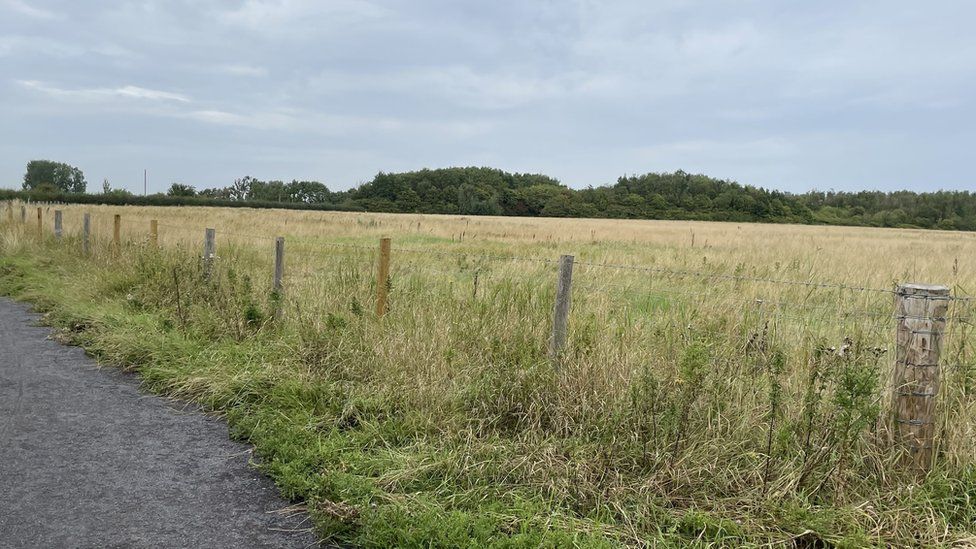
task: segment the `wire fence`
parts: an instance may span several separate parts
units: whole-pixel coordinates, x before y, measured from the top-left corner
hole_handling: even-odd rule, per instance
[[[650,265],[609,263],[584,260],[574,260],[578,276],[592,275],[595,280],[577,284],[576,289],[606,294],[616,291],[628,292],[641,291],[653,294],[680,296],[690,298],[707,298],[709,294],[698,291],[683,291],[677,287],[657,288],[631,280],[622,282],[605,273],[613,271],[657,275],[657,280],[686,279],[743,284],[747,283],[821,290],[833,290],[892,296],[896,295],[896,289],[871,287],[830,281],[797,280],[702,270],[676,269]],[[413,269],[418,268],[430,273],[477,276],[482,283],[492,276],[489,265],[506,262],[531,264],[550,268],[559,262],[554,258],[491,253],[480,251],[458,251],[393,245],[390,250],[394,254],[420,257],[423,261],[400,263]],[[821,304],[809,304],[810,300],[790,301],[763,296],[758,296],[744,301],[742,306],[763,306],[767,309],[780,309],[801,312],[832,311],[845,316],[874,318],[886,315],[876,310],[857,309],[839,310],[835,305]],[[335,253],[324,250],[362,251],[365,259],[375,261],[377,247],[353,242],[316,240],[309,242],[301,242],[289,245],[289,258],[299,254],[318,259],[334,257]],[[256,245],[265,244],[271,249],[279,235],[247,231],[229,230],[218,226],[214,228],[220,237],[230,237],[232,242],[244,240]],[[205,227],[158,223],[159,229],[180,235],[181,239],[202,241]],[[129,234],[143,234],[148,237],[148,223],[144,220],[134,220],[122,218],[121,222]],[[452,259],[472,266],[465,270],[437,268],[431,265],[430,258]],[[953,302],[967,303],[976,301],[976,296],[958,295],[950,297]],[[970,310],[966,315],[954,315],[951,320],[970,323],[973,317]],[[44,206],[46,212],[51,206]]]
[[[285,295],[277,306],[283,308],[305,294],[322,295],[335,283],[360,304],[376,299],[376,316],[381,316],[404,295],[401,287],[418,296],[414,302],[434,307],[437,299],[491,301],[505,288],[517,288],[519,294],[552,316],[553,333],[547,345],[554,364],[559,364],[567,350],[556,333],[570,321],[571,301],[576,305],[575,319],[599,309],[609,330],[624,330],[658,316],[672,323],[696,321],[707,315],[736,317],[738,327],[749,335],[746,347],[772,330],[810,330],[812,326],[834,327],[834,335],[856,328],[882,354],[893,348],[905,356],[936,356],[931,365],[951,371],[975,368],[970,346],[976,296],[951,294],[947,288],[887,288],[825,280],[799,280],[738,271],[676,268],[644,264],[625,264],[564,256],[559,258],[499,253],[482,249],[448,249],[401,245],[386,241],[386,248],[341,238],[305,238],[287,242],[287,255],[275,254],[275,243],[280,235],[216,226],[218,261],[234,261],[236,254],[248,254],[254,277],[276,277],[274,284]],[[113,230],[107,219],[96,220],[95,235],[84,234],[85,243],[101,234],[112,234],[113,246],[120,246],[121,233],[133,242],[154,243],[163,235],[163,245],[196,246],[203,250],[205,226],[115,218]],[[894,398],[930,397],[938,388],[938,379],[912,373],[913,390],[895,390]],[[907,427],[932,418],[898,417]],[[910,370],[923,370],[901,358],[900,364]],[[6,218],[15,224],[17,217],[11,208]],[[924,307],[913,304],[917,297],[924,296]],[[38,216],[38,229],[43,231],[43,211]],[[29,226],[32,220],[21,215],[22,225]],[[932,442],[923,441],[913,447],[924,448]],[[151,234],[153,225],[160,234]]]

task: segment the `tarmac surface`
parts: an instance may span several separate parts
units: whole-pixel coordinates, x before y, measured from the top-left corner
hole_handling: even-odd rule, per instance
[[[314,547],[318,545],[307,517],[280,498],[273,483],[249,465],[251,447],[229,440],[226,423],[201,413],[188,404],[140,393],[136,376],[110,368],[99,368],[80,348],[65,346],[48,339],[51,329],[36,326],[39,316],[22,304],[0,297],[0,548],[203,547],[211,548]]]

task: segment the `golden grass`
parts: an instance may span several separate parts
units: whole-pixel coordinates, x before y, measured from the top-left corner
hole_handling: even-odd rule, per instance
[[[947,284],[959,295],[976,292],[976,234],[960,232],[704,222],[480,217],[208,208],[44,206],[44,231],[50,231],[54,208],[63,209],[67,234],[78,234],[83,212],[91,213],[93,232],[106,258],[114,213],[122,214],[124,240],[145,242],[150,218],[159,220],[161,246],[201,252],[204,227],[216,228],[219,263],[249,276],[260,302],[269,293],[274,236],[286,237],[286,325],[307,342],[325,336],[321,357],[310,345],[281,367],[311,385],[326,377],[363,382],[375,395],[421,414],[451,439],[498,429],[533,442],[498,478],[498,483],[528,486],[559,501],[670,501],[678,507],[719,509],[720,514],[750,520],[752,500],[823,496],[838,504],[872,501],[876,507],[898,507],[900,484],[884,412],[889,397],[894,335],[892,289],[900,282]],[[968,301],[954,304],[946,346],[937,473],[952,478],[976,462],[976,407]],[[526,364],[544,363],[556,275],[555,261],[562,253],[576,255],[568,357],[555,378]],[[936,513],[905,518],[899,511],[857,511],[875,540],[903,540],[903,527],[924,531],[922,539],[943,543],[972,534],[972,525],[956,524]],[[382,321],[371,320],[378,238],[392,236],[391,312]],[[575,461],[552,437],[603,441],[607,456]],[[640,540],[648,526],[621,506],[618,539]],[[419,472],[407,467],[383,477],[393,492]],[[866,388],[872,395],[847,403],[845,392]],[[858,354],[850,359],[836,352],[849,338]],[[843,433],[836,417],[849,417],[854,434]],[[34,230],[36,212],[28,210],[27,230]],[[869,380],[840,379],[868,371]],[[817,454],[834,452],[815,465]]]
[[[127,207],[62,205],[67,232],[80,231],[82,212],[91,212],[94,233],[106,239],[111,235],[113,214],[122,213],[123,233],[130,238],[141,239],[148,233],[148,219],[157,218],[163,226],[160,231],[163,243],[189,239],[201,240],[204,227],[214,227],[223,240],[257,240],[236,235],[284,236],[305,243],[344,240],[373,244],[382,235],[407,243],[431,242],[448,245],[443,251],[505,250],[554,259],[561,253],[576,253],[578,259],[602,262],[698,268],[706,264],[759,271],[804,274],[811,280],[890,288],[894,282],[929,281],[972,288],[976,274],[976,254],[970,253],[976,239],[974,233],[947,231],[680,221],[615,220],[491,217],[206,208]],[[44,206],[45,228],[51,231],[54,206]],[[35,222],[33,207],[28,213],[28,226]]]

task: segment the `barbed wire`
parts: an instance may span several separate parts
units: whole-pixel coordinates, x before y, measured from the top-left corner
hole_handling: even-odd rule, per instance
[[[595,262],[591,261],[575,261],[574,263],[585,268],[621,270],[643,272],[678,277],[690,277],[738,282],[749,282],[803,287],[819,289],[829,289],[888,294],[896,294],[895,290],[858,285],[828,282],[795,280],[702,271],[686,269],[673,269],[644,265],[633,265]],[[435,256],[498,261],[528,262],[549,265],[558,263],[556,259],[516,255],[481,253],[472,251],[452,251],[396,246],[391,248],[392,252]],[[378,247],[352,243],[330,242],[300,242],[300,246],[356,249],[376,252]],[[217,233],[231,236],[258,240],[275,239],[277,236],[247,232],[217,229]],[[201,229],[158,222],[159,227],[182,232],[195,232]],[[964,295],[956,295],[945,298],[953,301],[966,302],[976,302],[976,296]],[[130,219],[121,218],[121,222],[131,227],[135,227],[137,222]],[[140,232],[149,228],[139,225]]]
[[[804,281],[698,271],[669,269],[639,265],[626,265],[585,261],[574,261],[574,264],[586,267],[637,271],[676,276],[699,277],[711,279],[790,285],[822,289],[840,289],[854,291],[894,294],[895,290],[828,282]],[[391,252],[395,252],[450,257],[504,261],[533,262],[543,264],[556,264],[559,260],[536,257],[468,252],[436,250],[395,246],[391,248]],[[335,245],[364,248],[376,248],[359,245],[331,243],[318,243],[322,245]]]
[[[247,233],[237,232],[233,232],[221,229],[215,229],[216,235],[228,235],[234,237],[254,240],[263,241],[270,240],[273,242],[277,237],[272,236],[262,235]]]
[[[192,227],[172,225],[168,224],[158,223],[158,227],[170,229],[190,233],[190,232],[197,233],[198,231],[202,231],[202,229]]]
[[[590,267],[638,271],[676,276],[698,277],[723,280],[756,282],[827,289],[842,289],[846,290],[895,294],[894,290],[834,283],[777,279],[769,278],[686,270],[675,270],[656,267],[599,263],[576,261],[575,264]]]
[[[554,264],[558,262],[557,260],[522,256],[504,255],[488,254],[468,252],[451,252],[447,251],[413,248],[395,247],[391,247],[391,251],[406,253],[441,256],[484,259],[499,261],[537,262],[543,264]]]
[[[806,316],[792,315],[795,320],[809,320],[811,312],[845,318],[864,318],[885,321],[894,319],[890,313],[860,309],[843,309],[839,310],[835,307],[822,305],[811,305],[759,297],[743,300],[739,308],[755,306],[757,311],[762,311],[786,317],[783,311],[789,310],[806,314]],[[663,297],[676,295],[695,300],[721,300],[722,296],[708,293],[671,289],[632,287],[612,282],[605,282],[601,284],[576,284],[574,290],[578,292],[594,292],[617,298],[618,296],[611,291],[615,288],[646,295]],[[391,274],[392,278],[406,278],[435,274],[448,278],[452,283],[461,277],[473,280],[477,276],[483,285],[498,281],[498,276],[491,276],[489,271],[456,269],[449,270],[433,268],[426,264],[401,264]],[[301,274],[324,278],[320,273],[313,273],[307,265]],[[367,248],[373,252],[376,248]]]
[[[338,263],[347,263],[352,259],[356,259],[364,263],[372,264],[375,260],[380,250],[373,248],[349,248],[345,247],[337,248],[349,252],[344,254],[330,253],[329,251],[316,248],[307,248],[300,245],[296,245],[288,246],[286,243],[286,261],[290,262],[309,263],[316,262],[320,265],[326,265]]]
[[[735,300],[722,295],[711,293],[690,292],[672,289],[662,289],[658,288],[642,289],[629,289],[643,296],[668,297],[677,296],[703,302],[707,301],[715,303],[724,302],[743,310],[750,307],[758,314],[773,314],[780,315],[784,311],[791,311],[803,313],[807,316],[795,318],[804,318],[808,320],[813,316],[830,316],[848,318],[863,318],[883,320],[892,320],[891,314],[861,309],[839,309],[835,307],[798,304],[790,302],[773,300],[761,297]],[[610,289],[584,285],[583,290],[595,291],[614,298],[619,298]]]
[[[764,283],[797,286],[821,289],[832,289],[889,294],[895,294],[896,290],[838,283],[781,279],[680,269],[671,269],[642,265],[630,265],[584,261],[573,262],[582,267],[637,271],[673,276],[696,277],[717,280]],[[470,252],[437,250],[396,246],[390,248],[392,252],[475,259],[483,259],[497,261],[533,262],[543,264],[556,264],[558,260],[538,257]],[[339,248],[346,248],[376,250],[377,246],[370,246],[359,244],[332,242],[310,242],[302,244]],[[240,237],[259,239],[273,239],[278,237],[272,235],[240,232],[219,229],[217,234],[227,234]],[[976,296],[952,296],[951,299],[962,301],[976,301]],[[186,228],[160,224],[159,226],[181,230],[190,230]]]
[[[291,244],[291,246],[296,246],[300,247],[304,246],[311,247],[313,246],[320,247],[363,250],[375,253],[379,252],[378,246],[369,246],[349,243],[331,242],[317,242],[313,243],[309,242],[300,242]]]

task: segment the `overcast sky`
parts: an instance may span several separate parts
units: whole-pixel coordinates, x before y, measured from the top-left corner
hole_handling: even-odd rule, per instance
[[[370,179],[376,172],[470,165],[549,174],[576,188],[613,182],[619,175],[680,169],[782,190],[972,188],[976,150],[976,1],[636,0],[632,1],[432,0],[63,1],[0,0],[0,187],[19,187],[27,160],[47,157],[82,168],[93,191],[108,177],[114,186],[141,192],[143,168],[150,170],[150,192],[165,190],[174,181],[201,187],[223,186],[246,174],[265,179],[314,179],[341,190]]]

